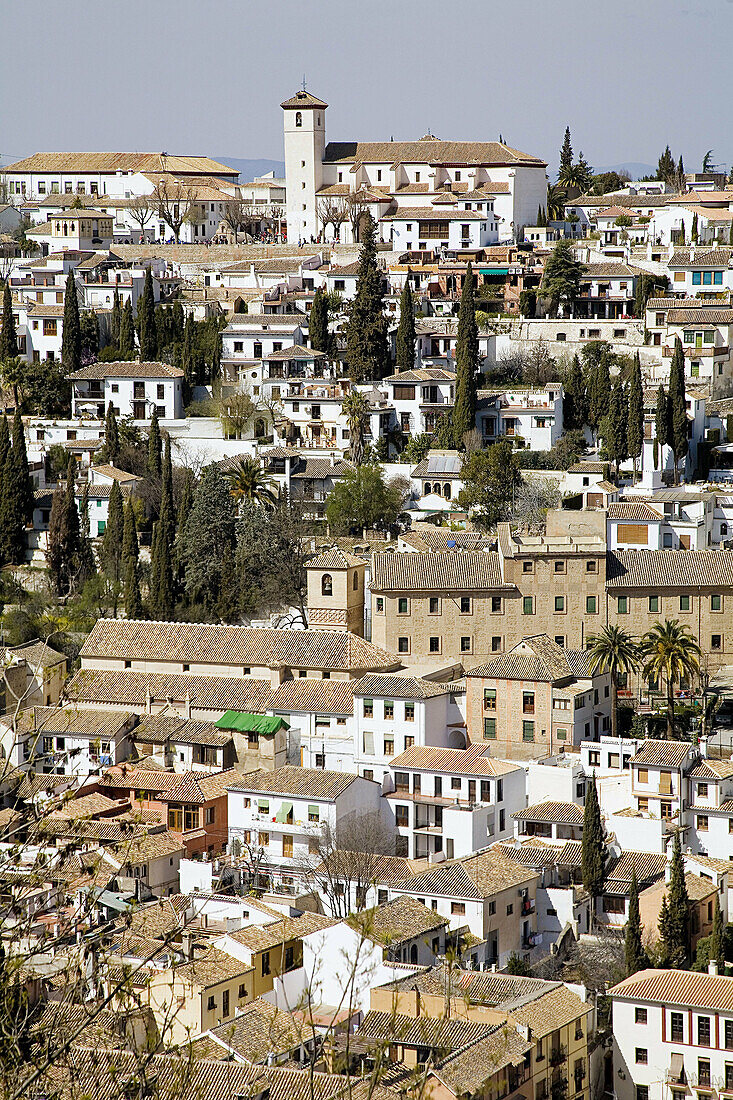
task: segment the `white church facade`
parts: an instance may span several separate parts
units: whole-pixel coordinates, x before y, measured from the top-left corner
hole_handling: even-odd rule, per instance
[[[361,142],[326,142],[326,103],[303,89],[281,104],[284,114],[284,138],[288,240],[292,243],[336,236],[337,226],[325,220],[334,209],[340,210],[339,239],[347,243],[353,240],[352,220],[348,215],[354,206],[370,211],[379,224],[382,239],[405,251],[431,250],[437,242],[450,241],[450,248],[478,248],[492,243],[522,240],[523,226],[536,223],[538,207],[547,205],[547,162],[500,142],[442,141],[429,134],[417,141]]]

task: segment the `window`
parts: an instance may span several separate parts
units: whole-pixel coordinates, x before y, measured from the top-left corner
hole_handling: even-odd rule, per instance
[[[384,720],[394,720],[394,702],[391,700],[384,700]]]
[[[238,998],[243,999],[247,997],[247,991],[245,983],[240,983],[238,991]]]
[[[429,614],[439,614],[440,610],[440,601],[438,597],[429,597]]]
[[[384,756],[394,756],[394,738],[384,738]]]
[[[461,614],[471,614],[471,597],[465,596],[460,598],[460,610]]]
[[[374,755],[374,736],[372,731],[363,731],[363,751],[365,755]]]
[[[266,976],[270,974],[270,955],[269,951],[265,951],[262,956],[262,960],[261,971],[263,976]]]
[[[534,714],[535,710],[535,693],[526,691],[523,694],[523,713],[528,714]]]
[[[465,915],[466,910],[465,903],[461,902],[451,902],[451,915]]]
[[[395,808],[395,818],[397,827],[409,827],[409,807],[406,805],[397,805]]]
[[[43,322],[43,335],[57,335],[57,323],[55,319],[45,319]]]
[[[406,735],[404,739],[404,746],[405,750],[406,750],[413,746],[415,742],[414,736],[410,735]]]
[[[523,561],[523,574],[530,574],[534,572],[534,563],[531,561]]]
[[[702,1086],[710,1086],[711,1081],[710,1066],[710,1061],[707,1059],[698,1059],[698,1084]]]
[[[557,594],[554,599],[554,608],[555,612],[565,612],[565,597],[561,595],[557,596]]]
[[[472,650],[472,641],[470,636],[462,636],[460,640],[460,651],[463,653],[470,653]]]
[[[733,1020],[725,1020],[724,1039],[725,1049],[729,1050],[733,1049]],[[726,1064],[726,1077],[727,1075],[727,1066]]]
[[[600,751],[596,750],[590,750],[589,753],[589,766],[600,766]]]
[[[513,914],[513,903],[511,903],[506,905],[506,915],[508,916]]]
[[[373,718],[373,699],[369,698],[363,698],[363,716],[366,718]]]
[[[636,1085],[636,1100],[649,1100],[649,1087],[645,1085]]]
[[[496,902],[494,901],[490,901],[489,904],[489,915],[495,915],[496,911]]]
[[[648,1048],[643,1048],[637,1047],[635,1053],[635,1060],[637,1064],[646,1065],[648,1064]]]
[[[648,608],[649,612],[655,614],[659,613],[659,597],[655,595],[656,596],[649,596],[648,601]]]
[[[628,614],[628,597],[624,596],[618,596],[618,605],[617,609],[619,614]]]
[[[690,611],[690,595],[681,595],[679,599],[679,611]]]
[[[711,637],[711,650],[722,650],[722,636],[719,634],[712,634]]]
[[[698,1045],[703,1046],[710,1046],[710,1017],[706,1016],[698,1016],[697,1025],[697,1037]]]
[[[637,773],[637,782],[647,784],[649,781],[648,773],[648,769],[642,768],[638,768]]]
[[[708,831],[708,815],[697,815],[696,820],[696,828],[700,831]]]
[[[708,798],[708,783],[697,783],[697,796],[701,798]]]
[[[496,689],[490,688],[484,688],[484,710],[496,710],[496,702],[497,694]]]
[[[404,615],[408,614],[408,599],[404,597],[398,598],[398,614]]]
[[[532,615],[534,612],[534,598],[531,596],[524,596],[523,599],[523,615]]]
[[[722,595],[718,594],[712,594],[711,597],[711,611],[722,611]]]
[[[487,739],[496,739],[496,718],[484,718],[484,737]]]
[[[461,777],[455,777],[451,777],[451,790],[456,790],[461,791]]]
[[[328,573],[324,573],[321,580],[321,591],[323,596],[332,596],[333,592],[333,588],[332,575]]]
[[[384,613],[384,597],[376,597],[376,613]]]
[[[534,732],[535,726],[534,721],[528,721],[524,720],[522,724],[522,733],[524,742],[533,742],[535,738]]]
[[[586,561],[586,572],[591,573],[597,573],[597,561]]]
[[[440,638],[433,636],[429,638],[429,653],[440,653]]]
[[[670,1021],[671,1027],[671,1038],[672,1042],[684,1043],[683,1014],[678,1012],[671,1012],[671,1017]]]
[[[215,997],[212,995],[208,997],[207,1004],[207,1009],[210,1011],[215,1008]]]
[[[492,636],[491,643],[491,648],[492,652],[501,652],[502,648],[502,636]]]
[[[597,598],[594,596],[586,596],[586,613],[591,614],[597,613]]]
[[[405,636],[400,636],[398,639],[398,652],[407,654],[410,650],[409,637]]]
[[[635,1007],[635,1024],[647,1024],[648,1020],[648,1010],[645,1008]]]
[[[415,718],[415,706],[414,702],[405,702],[404,709],[404,715],[405,721],[413,722]]]

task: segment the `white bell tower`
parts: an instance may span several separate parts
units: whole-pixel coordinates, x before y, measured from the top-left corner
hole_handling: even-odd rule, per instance
[[[291,98],[281,103],[284,114],[284,141],[288,243],[296,244],[299,239],[310,241],[311,236],[316,237],[320,229],[316,211],[316,194],[322,185],[325,144],[325,114],[328,104],[307,92],[304,87]]]

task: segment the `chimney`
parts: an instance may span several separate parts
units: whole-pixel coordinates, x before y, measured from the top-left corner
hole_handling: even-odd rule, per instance
[[[181,942],[183,955],[188,960],[193,960],[193,936],[191,930],[182,932]]]
[[[710,959],[708,966],[708,975],[718,976],[718,964],[716,960]]]

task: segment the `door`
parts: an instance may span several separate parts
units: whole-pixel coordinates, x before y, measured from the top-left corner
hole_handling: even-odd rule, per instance
[[[283,858],[292,858],[293,854],[293,839],[292,835],[283,835]]]

